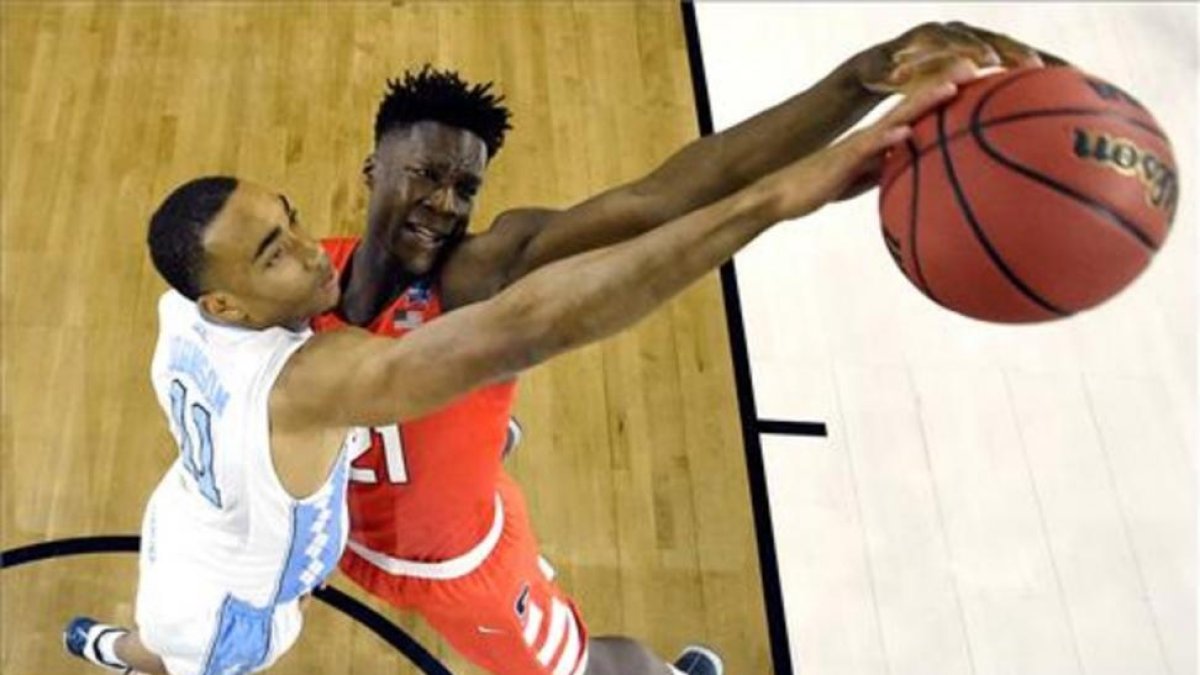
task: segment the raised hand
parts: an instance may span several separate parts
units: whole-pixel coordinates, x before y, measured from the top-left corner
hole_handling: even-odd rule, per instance
[[[961,84],[1000,68],[1040,67],[1045,64],[1042,56],[1037,50],[1010,37],[956,21],[947,23],[926,23],[911,29],[895,39],[866,50],[858,56],[858,75],[861,86],[876,93],[907,93],[932,83],[947,81]]]
[[[857,194],[875,183],[884,150],[905,139],[911,134],[910,124],[932,109],[953,97],[957,92],[957,85],[943,80],[916,89],[875,123],[849,134],[843,139],[764,178],[761,185],[771,195],[772,215],[780,220],[800,217],[817,209],[829,202]]]

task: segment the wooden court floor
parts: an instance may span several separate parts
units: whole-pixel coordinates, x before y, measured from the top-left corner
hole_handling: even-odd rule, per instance
[[[474,222],[485,226],[501,209],[527,205],[564,206],[646,171],[698,133],[678,3],[299,3],[3,2],[2,18],[2,212],[0,336],[3,352],[0,545],[5,549],[67,537],[138,533],[144,501],[176,453],[149,387],[148,367],[155,331],[154,301],[163,289],[144,252],[145,219],[167,190],[193,175],[229,172],[284,190],[316,234],[357,234],[364,220],[365,193],[358,170],[370,146],[373,116],[386,79],[427,62],[458,69],[471,80],[494,80],[514,112],[515,128],[490,172]],[[667,657],[696,639],[722,649],[731,673],[770,673],[761,586],[726,332],[717,279],[712,275],[635,329],[525,375],[517,409],[527,440],[508,465],[526,489],[543,548],[580,604],[593,633],[636,635]],[[62,654],[59,630],[77,612],[130,623],[136,576],[135,555],[113,554],[54,559],[4,570],[0,584],[0,672],[21,674],[92,672]],[[313,604],[301,642],[277,667],[279,673],[417,673],[401,656],[358,624],[327,606]],[[473,673],[418,622],[365,598],[435,653],[453,672]],[[365,596],[340,576],[334,586]]]

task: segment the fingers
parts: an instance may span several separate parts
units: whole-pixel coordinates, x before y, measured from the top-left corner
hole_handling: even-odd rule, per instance
[[[894,127],[907,125],[919,118],[929,111],[952,98],[958,91],[957,85],[949,81],[930,83],[917,89],[908,95],[898,104],[876,122],[871,128],[886,129]]]
[[[959,89],[953,82],[938,82],[923,86],[907,96],[898,104],[876,122],[846,139],[850,151],[860,162],[864,158],[872,157],[886,149],[908,138],[912,133],[910,125],[930,111],[954,97]]]
[[[1001,58],[990,45],[967,32],[949,29],[939,24],[926,24],[911,31],[901,38],[901,46],[890,53],[891,68],[880,81],[864,83],[868,89],[881,93],[908,93],[930,81],[948,80],[961,84],[984,75],[987,69],[1001,66]]]
[[[965,34],[970,35],[990,45],[1000,57],[1001,65],[1008,68],[1041,67],[1045,65],[1037,50],[1006,35],[993,32],[958,21],[953,21],[946,24],[947,28],[955,31],[959,34]]]
[[[926,55],[901,66],[894,72],[896,90],[903,92],[910,92],[937,81],[948,81],[957,84],[964,84],[989,72],[990,68],[980,67],[977,62],[956,52],[940,52]]]
[[[1044,63],[1037,50],[1007,36],[956,21],[947,23],[929,23],[915,27],[887,46],[890,69],[882,70],[880,66],[875,66],[875,76],[862,79],[863,86],[877,93],[908,93],[930,81],[946,79],[959,84],[987,75],[999,68],[1042,67]]]
[[[934,23],[919,26],[902,37],[903,45],[892,53],[892,61],[897,65],[929,55],[937,55],[952,53],[971,60],[980,67],[991,67],[1001,65],[1001,58],[991,44],[966,30],[951,27],[947,25]]]
[[[911,135],[911,123],[955,95],[958,87],[952,82],[941,82],[919,88],[881,117],[877,122],[850,134],[841,141],[787,166],[764,180],[765,189],[777,195],[776,206],[781,219],[799,217],[816,209],[831,200],[858,194],[875,184],[879,171],[879,156],[885,149],[903,141]]]
[[[990,73],[992,69],[979,67],[971,60],[954,53],[943,52],[934,54],[927,54],[898,66],[881,82],[863,82],[866,88],[877,93],[898,93],[907,94],[932,83],[947,81],[957,84],[963,84]]]
[[[951,50],[969,57],[982,68],[993,67],[1003,66],[1003,58],[994,45],[981,37],[964,24],[949,23],[942,26]]]

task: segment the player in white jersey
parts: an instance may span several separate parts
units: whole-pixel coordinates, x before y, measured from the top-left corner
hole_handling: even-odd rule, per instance
[[[223,673],[229,665],[269,664],[290,647],[302,626],[298,602],[332,571],[345,545],[348,521],[345,496],[349,462],[344,448],[328,471],[328,479],[301,500],[289,494],[276,475],[269,450],[268,401],[273,384],[287,360],[312,334],[276,326],[259,332],[206,321],[195,303],[171,290],[159,302],[160,332],[151,370],[153,386],[181,452],[150,498],[143,523],[137,617],[144,645],[162,656],[171,672],[187,672],[203,661],[211,672]]]
[[[294,643],[302,623],[298,601],[330,574],[345,544],[347,456],[366,446],[356,427],[380,426],[419,417],[484,384],[503,380],[560,352],[596,341],[636,322],[778,221],[802,216],[853,188],[886,147],[908,136],[908,122],[955,93],[950,83],[921,90],[871,126],[768,175],[725,198],[671,220],[627,242],[553,262],[525,276],[490,299],[463,307],[396,340],[349,328],[312,336],[307,321],[334,306],[341,291],[323,249],[300,229],[296,213],[282,195],[233,178],[201,178],[177,187],[151,219],[149,242],[154,265],[173,288],[160,302],[160,335],[151,373],[154,386],[181,453],[150,499],[145,515],[135,631],[80,617],[70,623],[64,637],[69,652],[110,669],[154,673],[246,673],[268,667]],[[432,184],[411,197],[432,212],[450,213],[455,186]],[[588,675],[618,673],[599,659],[587,666]]]
[[[290,359],[312,336],[303,319],[338,298],[329,267],[315,254],[284,271],[276,289],[283,313],[250,307],[257,316],[227,319],[230,299],[199,292],[198,279],[184,273],[206,246],[200,231],[222,232],[204,223],[214,221],[238,185],[234,179],[211,179],[186,185],[166,200],[152,220],[150,239],[153,260],[174,287],[159,300],[159,333],[151,368],[152,384],[180,453],[150,497],[143,520],[136,616],[140,632],[126,639],[124,631],[79,618],[70,626],[67,643],[103,665],[157,672],[245,672],[270,665],[294,643],[302,624],[299,602],[333,571],[345,545],[347,529],[345,494],[349,453],[358,435],[343,423],[339,439],[317,434],[324,459],[313,476],[278,474],[273,450],[279,435],[271,428],[275,384]],[[282,219],[265,218],[291,226],[295,214],[276,198]],[[282,226],[271,243],[283,238]]]

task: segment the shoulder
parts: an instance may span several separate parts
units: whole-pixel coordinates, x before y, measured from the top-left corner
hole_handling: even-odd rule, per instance
[[[261,396],[270,397],[273,391],[279,388],[280,382],[291,368],[298,354],[302,353],[311,341],[312,333],[308,331],[297,332],[275,327],[255,336],[254,344],[247,342],[241,359],[232,361],[230,365],[246,376],[251,396],[256,399]]]
[[[449,310],[486,299],[496,294],[511,282],[511,273],[529,242],[540,232],[558,211],[552,209],[522,208],[507,211],[497,216],[486,231],[467,237],[447,259],[440,276],[444,309]]]
[[[355,370],[351,365],[359,362],[360,351],[370,335],[354,326],[311,335],[284,353],[276,374],[271,380],[269,402],[272,424],[289,431],[325,426],[319,422],[322,407],[336,405],[335,385],[352,374],[347,371]]]
[[[522,208],[505,211],[495,218],[487,230],[473,237],[470,241],[477,251],[497,253],[512,250],[520,251],[559,211],[545,208]]]

